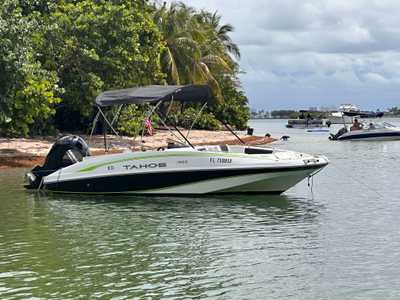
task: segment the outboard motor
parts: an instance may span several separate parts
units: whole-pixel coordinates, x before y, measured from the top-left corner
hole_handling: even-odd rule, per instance
[[[25,187],[29,189],[35,189],[39,187],[41,183],[42,178],[60,169],[68,166],[80,161],[82,161],[83,157],[90,156],[89,148],[87,144],[84,139],[78,136],[65,136],[60,138],[55,142],[47,156],[45,162],[43,166],[35,166],[31,171],[26,174],[27,185],[26,183]]]
[[[337,140],[339,137],[348,132],[347,128],[345,127],[341,128],[336,134],[330,134],[330,135],[329,139],[332,140]]]

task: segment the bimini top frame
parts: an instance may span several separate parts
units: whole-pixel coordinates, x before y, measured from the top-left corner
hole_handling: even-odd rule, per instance
[[[155,112],[160,118],[162,123],[176,136],[165,123],[162,119],[162,117],[167,117],[156,112],[157,108],[164,102],[172,101],[185,102],[204,102],[203,106],[199,113],[200,114],[205,107],[207,103],[212,97],[212,93],[210,89],[207,85],[168,86],[155,85],[131,88],[126,89],[106,91],[101,93],[96,99],[96,104],[98,111],[94,120],[92,129],[90,135],[90,139],[92,136],[97,122],[101,116],[103,121],[104,141],[105,150],[107,151],[106,131],[108,126],[118,136],[119,136],[118,132],[112,127],[116,121],[123,105],[128,104],[135,104],[139,105],[148,104],[154,104],[154,105],[147,114],[148,119]],[[109,121],[102,109],[111,106],[118,106],[117,112],[111,122]],[[188,133],[185,137],[175,125],[174,128],[188,145],[192,147],[194,146],[188,141]],[[143,125],[142,138],[144,131],[144,127]],[[197,118],[192,122],[196,122]]]
[[[102,107],[106,107],[124,104],[143,104],[147,103],[152,104],[162,101],[170,101],[172,100],[182,102],[201,102],[210,100],[212,96],[210,88],[206,85],[169,86],[151,85],[150,86],[140,87],[118,90],[107,91],[100,94],[96,99],[97,106]]]

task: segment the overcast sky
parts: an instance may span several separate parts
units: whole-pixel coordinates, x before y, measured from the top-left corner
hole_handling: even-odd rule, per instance
[[[249,99],[252,108],[277,109],[282,108],[307,108],[311,106],[336,106],[342,103],[356,103],[364,109],[383,109],[400,104],[400,0],[243,0],[184,0],[183,2],[195,7],[219,12],[224,22],[233,24],[236,32],[231,36],[239,46],[242,54],[240,64],[245,74],[241,76],[243,87]]]

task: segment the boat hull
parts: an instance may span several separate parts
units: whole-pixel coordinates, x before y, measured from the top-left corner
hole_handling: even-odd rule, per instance
[[[338,140],[346,141],[347,140],[356,140],[361,141],[359,140],[372,141],[383,141],[400,140],[400,131],[390,131],[388,132],[373,132],[361,133],[351,132],[347,134],[345,134],[339,137]]]
[[[283,168],[235,170],[223,170],[217,171],[203,170],[138,174],[133,174],[117,176],[111,176],[64,181],[55,183],[45,184],[45,189],[57,192],[80,193],[107,194],[196,194],[223,193],[275,193],[279,194],[293,186],[308,176],[319,170],[324,166],[313,167],[289,168]]]
[[[57,192],[78,193],[109,194],[197,194],[220,193],[281,193],[328,164],[328,160],[322,156],[314,156],[295,152],[274,150],[262,148],[244,148],[240,146],[229,146],[229,152],[223,152],[219,146],[208,146],[215,151],[208,150],[199,145],[199,149],[184,148],[161,151],[132,152],[85,158],[83,161],[59,170],[43,178],[43,189]]]

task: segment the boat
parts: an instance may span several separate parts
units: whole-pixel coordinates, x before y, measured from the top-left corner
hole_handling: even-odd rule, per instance
[[[331,140],[345,141],[346,140],[354,140],[358,141],[360,140],[377,141],[396,140],[400,140],[400,128],[393,125],[387,122],[380,123],[372,122],[367,123],[359,123],[361,128],[354,130],[349,129],[346,124],[335,134],[331,134],[329,138]],[[345,112],[343,113],[349,116],[354,116],[349,112]]]
[[[339,107],[339,112],[359,112],[360,110],[360,109],[357,105],[346,103],[348,104],[341,104]]]
[[[311,128],[306,130],[308,131],[306,132],[329,132],[330,130],[326,128]]]
[[[342,111],[338,111],[336,112],[332,112],[327,118],[328,121],[332,124],[337,124],[350,123],[352,122],[352,118],[349,116],[345,116]]]
[[[377,123],[370,123],[370,125],[365,124],[363,128],[364,129],[349,131],[346,126],[339,130],[335,135],[331,134],[330,139],[333,140],[345,141],[346,140],[360,140],[377,141],[396,140],[400,140],[400,128],[386,122],[381,124]]]
[[[248,146],[242,141],[242,145],[216,145],[194,146],[189,139],[189,131],[186,135],[178,128],[173,125],[179,139],[155,150],[141,151],[128,151],[121,153],[91,156],[89,146],[80,136],[67,136],[60,139],[53,145],[43,166],[37,166],[27,174],[27,188],[66,193],[113,194],[162,194],[205,194],[236,193],[281,193],[308,177],[313,176],[328,164],[328,159],[323,156],[269,148]],[[98,110],[97,119],[103,119],[103,123],[112,127],[112,123],[105,116],[103,109],[130,104],[151,104],[150,114],[166,117],[160,108],[168,102],[179,101],[179,102],[204,101],[203,108],[212,95],[208,86],[192,85],[190,86],[150,86],[103,92],[95,99]],[[232,135],[240,139],[231,128]],[[229,128],[228,124],[220,120]]]
[[[320,128],[326,126],[326,125],[323,120],[324,119],[316,118],[312,118],[308,110],[300,110],[299,112],[301,113],[298,119],[289,119],[287,124],[286,127],[289,128],[296,128],[300,129],[313,128]],[[307,113],[307,116],[305,116],[305,113]]]
[[[357,112],[347,112],[346,115],[350,117],[370,118],[381,118],[384,116],[384,112],[376,111],[378,112],[370,111],[359,111]]]
[[[296,128],[300,129],[313,128],[319,128],[324,126],[324,124],[323,120],[319,119],[289,119],[287,124],[286,127],[289,128]]]
[[[332,112],[328,118],[329,122],[332,124],[339,124],[348,123],[348,124],[352,123],[352,117],[367,118],[380,118],[384,116],[384,112],[380,112],[379,110],[375,112],[373,111],[361,111],[360,108],[355,105],[351,104],[342,104],[337,112]]]

